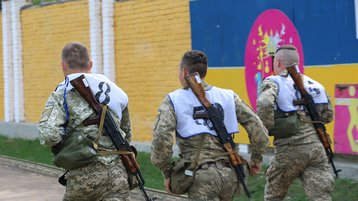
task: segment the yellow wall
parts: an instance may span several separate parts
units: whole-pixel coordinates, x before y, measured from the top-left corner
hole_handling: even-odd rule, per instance
[[[115,7],[115,18],[116,80],[118,84],[129,95],[129,108],[131,116],[133,131],[133,139],[137,141],[150,141],[152,136],[152,128],[154,123],[157,110],[163,99],[167,93],[181,86],[178,79],[178,68],[181,57],[185,52],[191,48],[191,40],[189,10],[189,1],[175,0],[170,1],[164,0],[159,0],[147,1],[143,0],[141,1],[130,1],[117,3]]]
[[[2,38],[2,23],[0,25],[0,120],[4,120],[4,87],[3,70],[3,41],[1,40]],[[0,11],[0,22],[2,22],[2,13]]]
[[[305,74],[310,77],[318,81],[325,86],[328,95],[332,97],[332,104],[335,105],[334,91],[335,93],[335,84],[357,84],[358,80],[357,76],[358,74],[358,64],[344,64],[340,65],[320,66],[305,66]],[[209,69],[207,77],[207,81],[212,84],[224,88],[228,88],[234,90],[247,104],[251,106],[246,89],[245,72],[244,68],[228,68],[222,69],[218,68],[216,69]],[[246,131],[240,125],[240,134],[235,136],[235,141],[241,143],[249,143]],[[326,125],[327,131],[333,140],[333,131],[334,121]],[[334,147],[333,143],[331,147]]]
[[[46,101],[51,92],[54,90],[58,83],[63,80],[63,76],[60,65],[61,61],[61,50],[66,44],[72,41],[78,41],[84,43],[89,47],[90,43],[89,36],[89,28],[88,1],[84,0],[46,6],[42,7],[38,7],[22,10],[21,14],[21,18],[23,50],[23,70],[24,86],[25,118],[27,122],[38,122]]]

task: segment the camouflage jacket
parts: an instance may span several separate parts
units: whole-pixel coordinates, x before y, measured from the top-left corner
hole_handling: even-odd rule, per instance
[[[68,91],[66,97],[68,109],[69,117],[66,129],[64,127],[66,120],[66,113],[64,107],[64,90],[60,90],[52,93],[48,99],[40,121],[38,126],[40,143],[51,147],[62,141],[62,136],[77,132],[81,132],[86,134],[86,136],[93,140],[96,140],[98,133],[98,125],[90,125],[86,126],[82,123],[89,117],[95,117],[96,115],[94,111],[84,99],[73,89]],[[128,142],[131,140],[131,125],[129,115],[128,106],[122,113],[122,118],[120,121],[114,112],[110,111],[118,124],[122,134]],[[99,139],[98,143],[99,149],[105,150],[114,149],[113,144],[108,136],[104,134]],[[98,160],[106,164],[108,164],[118,157],[118,155],[110,155],[108,156],[98,156]]]
[[[274,127],[274,112],[276,108],[276,99],[278,92],[278,85],[274,81],[266,79],[262,83],[259,96],[257,100],[257,114],[263,122],[267,129]],[[320,142],[319,138],[312,123],[310,123],[311,120],[308,114],[304,111],[297,111],[301,122],[300,125],[300,132],[291,137],[287,138],[277,139],[273,142],[275,146],[280,146],[288,144],[305,144],[309,143]],[[320,115],[323,122],[328,123],[333,120],[333,111],[331,102],[329,97],[328,100],[328,104],[316,104],[317,111]]]
[[[153,164],[163,171],[165,178],[169,177],[171,164],[172,160],[174,135],[176,130],[176,121],[174,108],[168,96],[166,96],[159,108],[154,128],[153,135],[151,160]],[[238,122],[245,128],[248,133],[252,149],[251,160],[258,162],[262,160],[262,155],[269,143],[268,138],[267,131],[259,118],[245,102],[240,99],[238,95],[235,94],[235,102],[236,114]],[[211,161],[215,161],[223,159],[229,161],[222,146],[217,137],[207,134],[198,135],[185,139],[176,136],[176,141],[180,150],[180,154],[181,158],[187,159],[192,161],[196,159],[196,154],[200,148],[200,144],[205,142],[202,146],[199,158],[199,163],[203,163]],[[205,90],[211,87],[207,83],[202,82]]]

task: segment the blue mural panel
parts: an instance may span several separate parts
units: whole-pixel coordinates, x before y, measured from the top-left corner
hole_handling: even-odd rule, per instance
[[[274,8],[282,11],[288,16],[295,26],[299,33],[303,47],[305,58],[305,65],[318,65],[352,63],[358,63],[358,40],[356,36],[354,5],[354,0],[339,1],[312,0],[273,0],[269,1],[259,0],[197,0],[190,2],[191,29],[192,31],[192,48],[202,50],[208,54],[210,67],[244,66],[244,62],[245,48],[249,32],[256,18],[265,10]]]

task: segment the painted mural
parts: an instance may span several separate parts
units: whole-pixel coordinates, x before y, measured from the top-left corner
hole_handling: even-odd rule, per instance
[[[334,129],[335,149],[336,153],[351,154],[358,155],[358,84],[337,84],[335,91],[335,98],[336,102],[335,107],[335,122]]]
[[[353,0],[340,1],[312,0],[274,0],[270,1],[254,0],[249,1],[243,0],[225,0],[224,4],[222,0],[197,0],[190,2],[190,16],[192,40],[192,49],[203,50],[209,57],[209,72],[206,80],[213,85],[234,90],[238,95],[254,109],[256,108],[257,91],[260,86],[260,81],[271,74],[272,58],[270,53],[283,44],[290,43],[298,47],[300,58],[300,70],[323,85],[331,98],[336,110],[335,118],[332,123],[326,125],[327,130],[333,142],[332,147],[336,153],[357,154],[353,151],[357,144],[357,118],[352,115],[357,113],[355,100],[352,95],[349,102],[340,101],[343,95],[337,96],[336,91],[336,86],[346,82],[355,86],[358,82],[358,43],[357,34],[355,5]],[[244,144],[248,143],[248,139],[245,134],[245,129],[240,129],[241,133],[235,138],[236,142]]]
[[[284,44],[292,44],[298,49],[300,60],[299,67],[301,72],[303,72],[304,60],[303,51],[299,35],[295,27],[288,17],[282,12],[276,9],[269,9],[258,16],[252,27],[247,40],[245,56],[245,74],[247,90],[251,105],[255,111],[256,109],[256,101],[260,88],[262,80],[266,77],[272,75],[273,57],[276,49]]]

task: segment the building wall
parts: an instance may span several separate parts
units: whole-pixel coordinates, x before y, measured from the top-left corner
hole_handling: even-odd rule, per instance
[[[115,42],[116,82],[128,95],[130,100],[129,107],[131,115],[134,140],[141,141],[149,141],[151,137],[151,131],[159,105],[168,92],[180,87],[177,76],[179,62],[183,53],[191,48],[190,36],[189,1],[171,1],[159,0],[157,1],[132,1],[115,3]],[[27,9],[21,12],[23,39],[24,92],[25,100],[25,121],[36,123],[39,119],[45,103],[49,95],[63,78],[60,64],[61,48],[70,41],[81,41],[89,47],[89,28],[88,5],[87,1],[75,1],[71,2]]]
[[[233,89],[247,104],[255,107],[248,97],[252,95],[245,74],[248,68],[244,63],[247,40],[255,20],[263,12],[275,8],[286,14],[296,28],[301,40],[304,54],[304,73],[322,83],[331,97],[335,106],[336,100],[334,96],[337,84],[357,84],[358,64],[357,41],[355,34],[353,1],[342,1],[337,4],[320,0],[314,4],[310,1],[286,0],[265,1],[255,0],[249,4],[242,0],[226,0],[224,5],[221,0],[204,1],[168,0],[128,0],[114,3],[115,14],[114,18],[116,82],[129,95],[129,108],[131,115],[134,141],[151,141],[151,134],[158,108],[167,93],[180,87],[178,76],[179,61],[184,52],[190,49],[202,50],[209,55],[209,69],[207,81],[220,87]],[[61,51],[64,45],[71,41],[79,41],[90,47],[88,0],[79,0],[39,7],[30,7],[21,11],[25,113],[26,122],[37,123],[48,96],[63,79],[60,63]],[[3,71],[0,72],[0,120],[4,118]],[[249,143],[244,129],[240,128],[241,132],[234,140],[240,143]],[[326,126],[332,138],[335,124],[340,124],[336,120]],[[2,57],[0,57],[0,67],[2,68]]]
[[[189,9],[188,1],[177,0],[173,1],[161,0],[154,1],[130,1],[117,3],[115,9],[115,38],[116,60],[116,81],[127,93],[129,97],[129,107],[133,128],[133,139],[137,141],[147,141],[151,140],[152,130],[158,108],[167,93],[180,87],[178,76],[179,63],[181,58],[185,51],[191,49],[191,39]]]
[[[38,122],[46,101],[48,97],[58,84],[63,80],[63,76],[61,68],[61,50],[66,44],[72,41],[78,41],[84,43],[89,47],[89,30],[88,1],[76,1],[56,4],[40,7],[36,7],[22,10],[21,15],[23,51],[23,67],[24,89],[25,113],[25,118],[27,122]]]

